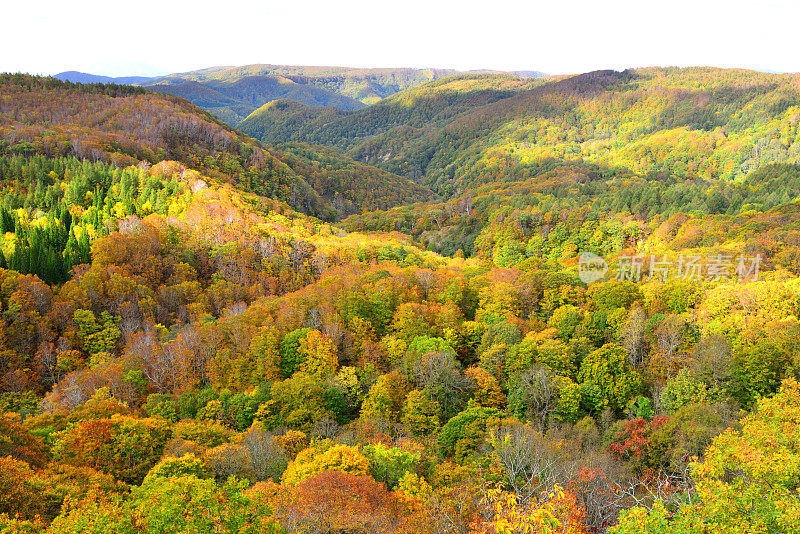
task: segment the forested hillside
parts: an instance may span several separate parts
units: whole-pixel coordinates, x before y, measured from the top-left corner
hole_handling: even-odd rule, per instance
[[[283,100],[265,105],[245,121],[265,144],[232,129],[180,98],[122,85],[77,85],[20,75],[0,79],[0,531],[47,534],[196,532],[279,533],[706,533],[798,531],[800,460],[800,166],[794,160],[798,108],[793,77],[738,71],[644,69],[545,79],[475,74],[437,80],[356,111],[311,108]],[[438,196],[406,177],[434,186]]]
[[[466,111],[507,98],[519,92],[543,83],[543,79],[526,80],[510,75],[463,75],[447,78],[404,91],[365,109],[359,113],[349,113],[328,109],[314,109],[294,103],[273,103],[265,105],[254,112],[239,125],[240,129],[255,137],[269,142],[295,140],[312,141],[344,150],[350,149],[346,137],[352,136],[361,139],[368,139],[374,136],[397,128],[412,132],[447,124]]]
[[[291,80],[299,84],[328,90],[368,104],[376,102],[399,91],[436,79],[457,74],[458,71],[446,69],[419,69],[403,68],[363,69],[340,67],[255,64],[235,67],[217,67],[184,73],[177,73],[153,80],[152,84],[171,84],[193,81],[203,83],[232,83],[251,76],[276,76]]]
[[[355,110],[410,87],[456,73],[450,70],[390,69],[352,69],[337,67],[316,67],[265,65],[258,64],[238,67],[218,67],[185,73],[179,73],[142,81],[141,85],[149,86],[152,90],[176,95],[186,99],[218,117],[229,125],[236,127],[247,117],[261,106],[280,99],[285,99],[311,107],[328,107],[344,110]]]
[[[447,195],[487,182],[515,180],[535,175],[543,165],[584,162],[645,175],[651,173],[708,179],[741,177],[761,165],[774,162],[795,162],[797,155],[796,130],[800,102],[796,76],[731,70],[697,69],[643,69],[620,72],[605,71],[558,79],[548,78],[512,83],[513,89],[489,79],[444,79],[397,94],[377,105],[333,118],[324,111],[318,115],[293,108],[271,108],[269,113],[256,113],[240,126],[245,133],[270,139],[296,140],[335,147],[360,161],[369,162],[401,175],[408,176]],[[459,99],[469,105],[452,106]],[[258,125],[266,120],[267,130]]]
[[[476,256],[509,267],[533,258],[546,262],[557,262],[576,257],[577,251],[590,250],[599,254],[616,254],[627,250],[680,252],[686,250],[701,250],[715,247],[763,252],[774,262],[800,274],[796,201],[800,195],[800,168],[797,164],[766,164],[740,181],[722,181],[688,180],[660,175],[641,177],[628,172],[617,174],[601,167],[586,165],[544,167],[541,174],[523,181],[489,183],[442,202],[399,206],[387,211],[367,212],[352,216],[341,224],[348,230],[400,231],[413,236],[430,249],[448,255]]]
[[[153,77],[121,77],[115,78],[72,71],[58,73],[55,77],[63,81],[86,83],[112,83],[145,86],[154,91],[176,95],[204,109],[231,126],[236,127],[247,117],[263,105],[283,99],[313,107],[330,107],[342,110],[356,110],[399,92],[436,79],[461,74],[457,70],[439,69],[412,69],[406,68],[364,69],[256,64],[237,67],[215,67],[196,71]],[[516,71],[505,75],[523,78],[536,78],[544,75],[535,71]],[[484,74],[502,74],[491,71],[474,71]]]
[[[286,77],[261,75],[244,77],[230,82],[217,80],[201,82],[187,81],[176,84],[153,84],[148,86],[150,90],[180,96],[215,115],[228,124],[235,127],[246,117],[259,107],[274,100],[287,99],[310,106],[321,107],[326,106],[346,110],[355,110],[365,106],[359,101],[315,85],[300,83]]]
[[[143,161],[153,164],[163,160],[172,159],[208,174],[213,178],[235,184],[240,189],[289,203],[296,209],[321,218],[331,220],[366,209],[383,209],[400,200],[424,200],[431,197],[429,192],[407,180],[352,161],[347,157],[329,154],[313,158],[303,167],[296,164],[297,158],[266,147],[224,124],[208,113],[180,98],[153,93],[139,87],[110,84],[83,85],[23,75],[3,75],[0,84],[0,153],[28,155],[38,153],[51,157],[68,156],[110,163],[122,167]],[[337,166],[348,169],[351,185],[346,189],[337,189],[317,167],[319,158],[338,159]],[[376,189],[369,176],[382,176],[381,187]],[[339,212],[332,203],[340,203],[344,210]],[[361,190],[362,183],[370,187],[365,191]]]

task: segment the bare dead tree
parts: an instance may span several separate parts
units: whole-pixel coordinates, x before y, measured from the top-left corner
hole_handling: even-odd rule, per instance
[[[329,338],[341,351],[342,347],[342,341],[347,331],[342,326],[340,322],[341,320],[339,314],[328,306],[320,310],[321,318],[321,327],[318,329]]]
[[[691,474],[690,463],[687,461],[674,470],[660,470],[656,473],[645,478],[641,477],[631,478],[627,485],[619,487],[619,498],[627,500],[625,507],[642,507],[648,510],[652,510],[656,502],[661,502],[670,508],[685,503],[691,504],[696,498],[695,484]]]
[[[289,255],[292,266],[294,270],[298,270],[314,251],[314,246],[304,240],[297,240],[292,244]]]
[[[474,383],[462,374],[460,365],[451,352],[443,351],[436,351],[425,354],[415,365],[413,369],[415,380],[420,389],[424,389],[430,398],[438,402],[444,415],[452,417],[467,401],[467,397],[474,387]]]
[[[483,497],[480,492],[476,493],[470,484],[463,482],[454,487],[443,496],[435,492],[430,495],[425,504],[425,508],[430,521],[431,530],[436,534],[467,534],[471,531],[470,524],[473,519],[473,512],[479,505]]]
[[[464,215],[469,216],[471,215],[473,208],[473,199],[471,194],[468,194],[461,202],[461,208]]]
[[[444,213],[440,211],[436,210],[432,210],[431,216],[436,223],[437,225],[438,230],[442,230],[442,225],[444,221]]]
[[[318,276],[322,276],[328,268],[329,262],[328,255],[324,253],[318,251],[311,255],[311,263],[315,270]]]
[[[140,333],[134,337],[126,348],[126,352],[130,351],[141,363],[141,368],[145,377],[156,389],[161,394],[167,393],[172,387],[175,371],[172,351],[168,350],[164,351],[156,340],[154,331]]]
[[[414,274],[418,281],[424,292],[424,299],[428,300],[430,291],[435,283],[435,275],[432,270],[424,269],[417,269]]]
[[[57,352],[54,343],[44,342],[41,343],[37,352],[37,358],[42,365],[44,378],[52,384],[56,384],[61,376],[58,364]]]
[[[227,444],[218,449],[214,449],[214,454],[209,454],[206,461],[217,482],[223,482],[232,476],[241,476],[249,461],[246,449],[238,444]]]
[[[614,524],[620,512],[624,509],[630,507],[629,500],[623,488],[630,486],[634,481],[635,477],[631,476],[620,462],[616,460],[606,451],[599,451],[595,450],[584,454],[581,459],[580,472],[571,480],[570,488],[586,511],[584,522],[589,528],[591,532],[604,532],[608,526]]]
[[[570,459],[560,437],[553,433],[544,434],[527,425],[516,424],[501,429],[492,440],[493,449],[504,469],[508,485],[518,497],[521,503],[526,504],[534,497],[551,488],[557,483],[565,486],[575,469],[574,461]]]
[[[336,436],[341,428],[341,426],[333,419],[329,417],[316,421],[313,425],[313,433],[323,439],[330,439]]]
[[[623,325],[621,335],[623,345],[628,352],[629,361],[632,367],[638,368],[644,359],[646,352],[646,339],[645,335],[647,326],[647,315],[644,309],[636,303],[631,309],[628,315],[627,319]]]
[[[278,480],[288,464],[288,458],[283,449],[276,443],[272,434],[259,425],[254,425],[244,435],[240,444],[248,461],[248,470],[254,478],[251,482],[262,481],[269,479]]]
[[[525,409],[527,417],[535,423],[539,429],[546,430],[549,418],[557,400],[557,386],[554,375],[550,369],[540,366],[535,366],[520,376],[517,388],[521,391],[524,398]]]
[[[318,330],[321,330],[323,323],[323,319],[321,311],[316,306],[312,306],[307,312],[306,314],[304,323],[306,327]]]
[[[686,324],[684,320],[677,316],[671,315],[664,318],[659,324],[654,333],[657,348],[660,353],[664,355],[668,362],[674,358],[677,350],[684,341],[686,332]]]
[[[261,257],[265,259],[270,257],[275,253],[277,246],[277,239],[273,236],[268,236],[256,242],[255,247],[256,251]]]

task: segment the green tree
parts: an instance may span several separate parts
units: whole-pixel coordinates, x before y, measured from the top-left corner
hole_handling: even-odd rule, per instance
[[[220,486],[210,479],[206,480],[190,476],[170,478],[158,478],[148,485],[135,489],[133,493],[133,516],[138,524],[145,525],[147,534],[166,534],[176,532],[215,532],[231,534],[279,533],[281,529],[266,506],[247,497],[244,492],[249,486],[246,481],[240,481],[232,478]]]
[[[78,330],[78,336],[87,352],[91,354],[106,353],[113,353],[121,333],[118,326],[120,318],[111,315],[107,312],[103,310],[99,323],[96,319],[95,316],[91,310],[79,309],[73,313],[73,319]]]
[[[581,364],[578,374],[578,383],[599,389],[602,398],[613,410],[620,412],[624,409],[628,401],[641,390],[642,382],[640,375],[630,366],[627,351],[623,348],[615,344],[610,343],[589,353]]]
[[[272,429],[282,426],[287,426],[309,432],[315,422],[333,415],[327,400],[326,387],[315,377],[298,371],[290,378],[273,384],[270,391],[270,399],[259,406],[255,418],[263,422],[267,428]]]
[[[462,460],[473,454],[483,442],[488,427],[499,424],[503,414],[496,409],[480,407],[476,403],[471,403],[466,409],[453,417],[443,426],[438,438],[438,444],[442,454],[449,457],[453,457],[457,460]]]
[[[304,360],[304,355],[299,350],[301,340],[312,330],[309,328],[300,328],[288,333],[283,339],[280,344],[280,362],[279,366],[281,373],[284,378],[290,377],[295,371],[299,370]]]
[[[398,447],[389,447],[380,443],[366,445],[362,450],[363,454],[370,461],[370,473],[377,481],[385,483],[390,490],[395,488],[398,484],[401,478],[408,472],[412,472],[415,465],[420,461],[420,455],[406,451]]]

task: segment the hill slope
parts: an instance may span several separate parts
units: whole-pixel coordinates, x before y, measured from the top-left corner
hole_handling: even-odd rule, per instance
[[[160,83],[156,84],[148,84],[148,88],[158,92],[174,94],[190,101],[215,115],[230,125],[235,126],[256,109],[269,102],[280,99],[288,99],[311,106],[329,106],[346,110],[353,110],[365,107],[361,102],[321,87],[302,83],[281,76],[259,75],[245,77],[232,81],[211,80],[207,81],[185,81],[175,84]]]
[[[410,199],[423,200],[431,197],[430,192],[404,179],[334,154],[311,156],[307,165],[299,165],[295,156],[262,146],[257,142],[224,124],[208,113],[178,97],[150,92],[143,88],[110,84],[83,85],[24,75],[3,75],[0,79],[0,152],[25,155],[40,154],[50,157],[70,156],[109,162],[122,167],[145,161],[153,164],[166,159],[176,160],[217,179],[230,182],[242,189],[290,203],[295,208],[324,219],[333,219],[365,209],[382,209],[401,201]],[[337,168],[348,168],[349,184],[347,191],[339,191],[325,181],[330,177],[323,168],[335,159]],[[380,197],[371,196],[360,189],[364,183],[370,190],[376,187],[371,181],[377,177],[382,186],[376,190],[383,193]],[[331,205],[337,192],[348,202],[341,203],[345,211],[340,213]],[[325,200],[308,182],[313,182],[329,200]],[[337,175],[333,182],[342,184],[342,177]],[[309,146],[305,152],[315,154]]]
[[[800,108],[797,77],[737,70],[652,68],[621,72],[606,71],[570,77],[539,79],[517,84],[517,88],[479,86],[497,81],[497,77],[457,78],[441,80],[402,92],[364,110],[332,116],[330,112],[284,107],[261,110],[241,123],[242,130],[260,138],[298,140],[335,147],[355,158],[420,181],[443,193],[459,191],[479,183],[529,177],[550,161],[595,163],[610,168],[624,168],[638,174],[659,173],[681,177],[696,176],[706,179],[735,178],[769,162],[795,162],[800,148],[797,142],[797,125]]]
[[[72,71],[60,73],[55,78],[78,83],[112,83],[145,85],[155,91],[174,94],[186,99],[213,114],[234,127],[259,107],[274,100],[287,99],[313,107],[332,107],[344,110],[356,110],[399,92],[434,80],[463,73],[450,69],[422,69],[400,68],[365,69],[341,67],[272,65],[257,64],[235,67],[216,67],[158,77],[125,77],[115,78]],[[537,71],[516,71],[510,74],[524,78],[536,78],[544,75]],[[494,71],[473,71],[482,74],[500,74]]]
[[[309,210],[329,197],[339,213],[356,208],[424,197],[427,192],[395,175],[314,146],[288,142],[268,149],[180,98],[120,85],[79,85],[21,75],[0,76],[0,488],[0,531],[57,534],[108,524],[107,532],[312,532],[395,532],[402,534],[517,531],[604,532],[797,532],[800,425],[800,348],[800,165],[764,162],[792,158],[798,116],[792,80],[697,70],[668,75],[606,72],[534,83],[510,78],[466,77],[407,92],[367,113],[336,111],[280,101],[261,110],[268,117],[284,113],[305,121],[327,112],[339,129],[318,122],[305,133],[331,137],[389,165],[407,156],[434,181],[443,167],[442,189],[459,186],[446,201],[411,204],[350,217],[343,227],[384,231],[370,235],[345,231],[252,193],[258,188],[273,187],[276,197]],[[744,159],[759,156],[755,171],[712,166],[729,156],[730,142]],[[450,259],[423,248],[397,229],[450,253]],[[771,140],[756,155],[746,144],[765,135]]]

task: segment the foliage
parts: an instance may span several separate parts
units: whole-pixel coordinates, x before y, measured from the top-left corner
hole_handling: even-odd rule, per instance
[[[259,407],[255,417],[271,429],[281,426],[287,426],[308,432],[314,422],[331,416],[332,414],[327,402],[325,389],[318,379],[302,372],[297,372],[289,379],[273,384],[271,390],[271,399]]]
[[[406,533],[417,532],[421,525],[418,518],[413,515],[393,492],[387,491],[384,485],[367,476],[348,473],[336,470],[330,470],[315,474],[301,481],[298,485],[279,492],[271,501],[275,510],[276,517],[285,525],[300,531],[313,528],[321,523],[326,525],[326,529],[345,532],[395,532]]]
[[[420,460],[420,455],[415,453],[406,451],[398,447],[388,447],[380,443],[368,445],[363,448],[363,454],[370,462],[370,474],[378,481],[386,484],[389,489],[395,489],[400,481],[408,472],[412,472],[414,467]]]
[[[115,415],[110,418],[83,422],[65,430],[59,434],[53,448],[55,457],[64,462],[78,466],[88,466],[130,483],[139,483],[158,460],[170,435],[170,430],[163,420],[151,419],[138,419],[127,416]]]
[[[333,445],[323,450],[318,450],[313,446],[300,452],[297,456],[289,465],[282,478],[283,482],[289,485],[295,485],[314,474],[332,470],[358,475],[364,475],[368,473],[370,466],[369,462],[359,450],[358,448],[345,445]]]
[[[497,490],[490,490],[488,498],[494,505],[494,517],[492,521],[474,525],[472,532],[479,534],[495,533],[499,534],[514,533],[563,533],[578,534],[588,532],[582,520],[584,513],[573,494],[565,491],[560,487],[555,486],[550,493],[543,495],[539,502],[532,503],[527,506],[521,505],[514,494],[504,492]]]
[[[437,430],[440,426],[438,414],[440,410],[438,403],[428,397],[425,393],[418,390],[411,390],[406,397],[402,410],[401,422],[416,436],[429,434]]]
[[[362,417],[381,417],[395,421],[399,420],[406,397],[410,389],[407,379],[397,372],[392,372],[381,376],[370,389],[362,405]]]
[[[795,490],[797,483],[797,427],[800,404],[800,390],[796,381],[790,378],[774,397],[760,401],[757,411],[744,418],[741,430],[728,429],[714,439],[706,454],[705,460],[695,465],[693,474],[697,485],[697,501],[684,505],[672,515],[661,505],[648,512],[636,507],[622,515],[620,523],[612,532],[648,532],[691,531],[702,525],[705,532],[742,532],[755,530],[770,531],[792,531],[799,528],[797,510],[799,506]]]
[[[181,457],[169,457],[163,459],[153,466],[145,477],[142,483],[143,486],[153,484],[159,479],[166,479],[175,477],[192,476],[198,478],[207,478],[207,468],[201,459],[190,453]]]
[[[593,406],[594,410],[598,410],[603,406],[607,405],[615,410],[620,411],[624,408],[628,400],[638,393],[641,387],[641,379],[637,372],[631,368],[625,350],[617,345],[607,344],[587,355],[581,364],[577,380],[583,385],[591,385],[599,388],[602,396],[601,403]]]
[[[134,492],[134,516],[138,524],[145,525],[147,533],[163,533],[179,531],[240,533],[279,532],[280,528],[272,517],[268,508],[258,505],[243,494],[248,485],[232,478],[220,487],[211,480],[204,480],[191,476],[173,478],[160,478]]]
[[[465,410],[452,418],[443,426],[438,438],[438,443],[442,454],[446,456],[452,456],[458,459],[462,459],[474,453],[482,443],[488,427],[498,424],[502,414],[496,409],[482,407],[472,404]]]
[[[800,359],[800,212],[797,201],[797,101],[793,80],[782,75],[700,69],[646,69],[532,80],[484,74],[437,80],[351,113],[276,104],[264,112],[279,137],[290,120],[302,140],[318,138],[357,159],[305,144],[263,147],[175,97],[119,87],[73,85],[25,75],[0,76],[0,406],[1,528],[26,531],[105,532],[270,530],[303,531],[453,532],[546,529],[604,531],[622,514],[622,530],[795,531],[793,405]],[[610,271],[594,283],[580,280],[582,251],[604,256]],[[674,267],[700,255],[701,276],[679,276]],[[703,276],[730,257],[728,275]],[[758,279],[741,271],[760,254]],[[641,272],[619,271],[627,261],[641,260]],[[437,189],[437,199],[408,177]],[[666,281],[658,265],[674,263]]]

